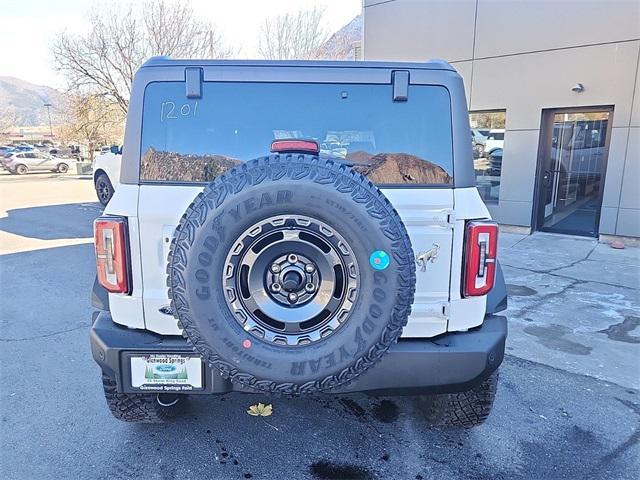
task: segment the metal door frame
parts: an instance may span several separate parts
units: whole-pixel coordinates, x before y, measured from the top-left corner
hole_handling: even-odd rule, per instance
[[[596,238],[598,237],[605,181],[613,122],[614,110],[614,105],[600,105],[596,106],[574,107],[542,109],[541,124],[537,160],[533,207],[531,223],[533,231],[542,231],[573,235],[581,235],[573,230],[543,228],[544,216],[541,210],[541,201],[543,190],[542,174],[544,170],[545,157],[551,149],[553,133],[554,116],[559,113],[579,113],[608,112],[609,116],[607,128],[600,175],[601,186],[598,198],[599,202],[599,207],[595,217]]]

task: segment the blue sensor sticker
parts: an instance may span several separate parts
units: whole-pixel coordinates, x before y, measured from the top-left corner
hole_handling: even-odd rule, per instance
[[[370,263],[373,268],[377,270],[384,270],[389,266],[390,262],[390,256],[386,252],[381,250],[377,250],[372,253],[370,257]]]

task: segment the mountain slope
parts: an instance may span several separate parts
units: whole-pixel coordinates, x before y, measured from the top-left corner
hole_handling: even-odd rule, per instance
[[[358,15],[346,25],[336,32],[320,46],[316,52],[316,58],[320,59],[343,60],[356,60],[355,43],[362,40],[362,15]]]
[[[53,88],[34,84],[14,77],[0,76],[0,113],[7,122],[19,127],[39,126],[48,124],[47,111],[43,104],[52,103],[52,119],[56,115],[56,105],[61,105],[63,94]]]

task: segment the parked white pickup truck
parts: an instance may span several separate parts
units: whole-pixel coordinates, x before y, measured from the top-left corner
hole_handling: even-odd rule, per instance
[[[94,161],[93,172],[93,178],[96,191],[99,200],[101,204],[106,206],[114,194],[115,189],[119,182],[122,155],[121,154],[121,147],[113,146],[110,151],[97,156]]]

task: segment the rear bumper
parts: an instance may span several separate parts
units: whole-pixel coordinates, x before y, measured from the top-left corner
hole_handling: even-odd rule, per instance
[[[401,340],[391,348],[383,360],[360,379],[347,387],[331,393],[369,392],[380,394],[396,395],[450,393],[469,390],[490,376],[502,362],[507,332],[507,321],[505,316],[487,315],[482,326],[470,331],[445,334],[431,339],[413,339]],[[155,354],[178,353],[192,354],[193,350],[182,337],[162,336],[147,331],[130,329],[114,324],[108,312],[95,312],[90,337],[93,357],[107,375],[116,380],[119,393],[141,393],[131,387],[129,360],[130,354]],[[232,383],[204,364],[203,389],[189,394],[222,394],[234,391],[247,391],[241,387]]]

